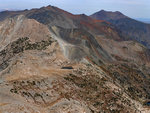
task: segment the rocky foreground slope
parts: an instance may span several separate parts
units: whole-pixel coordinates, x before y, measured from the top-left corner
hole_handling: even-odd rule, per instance
[[[9,13],[9,15],[3,15],[3,19],[0,23],[0,112],[5,113],[20,113],[24,112],[31,113],[99,113],[149,113],[150,111],[149,105],[150,93],[150,51],[145,46],[133,41],[123,41],[124,37],[121,37],[118,31],[108,22],[93,19],[85,15],[73,15],[55,7],[48,6],[40,9],[35,9]]]

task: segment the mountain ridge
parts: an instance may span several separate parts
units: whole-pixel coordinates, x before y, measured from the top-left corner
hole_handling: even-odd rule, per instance
[[[89,16],[93,17],[91,18],[100,19],[100,17],[103,21],[105,18],[105,21],[107,17],[109,19],[107,20],[112,19],[117,19],[126,18],[130,18],[126,16],[125,15],[118,11],[112,12],[114,11],[109,11],[101,10]]]
[[[81,15],[75,15],[55,7],[50,6],[37,9],[28,10],[17,12],[18,11],[12,12],[0,13],[0,67],[0,112],[4,113],[7,112],[25,112],[56,113],[100,113],[125,112],[134,113],[149,112],[150,87],[150,50],[143,45],[133,40],[125,40],[123,36],[122,38],[119,30],[109,22],[101,20],[93,19],[83,14]]]
[[[96,19],[105,20],[111,23],[115,26],[116,26],[116,28],[120,30],[122,35],[125,37],[127,37],[127,40],[134,40],[144,45],[149,48],[150,48],[150,24],[148,24],[141,22],[138,21],[133,19],[126,16],[121,13],[115,12],[100,11],[100,12],[95,13],[92,15],[90,16]]]

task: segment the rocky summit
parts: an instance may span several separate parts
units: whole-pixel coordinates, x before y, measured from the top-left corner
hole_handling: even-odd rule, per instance
[[[101,11],[103,17],[107,17],[107,19],[94,16],[88,16],[84,14],[79,15],[75,15],[53,6],[47,6],[39,9],[35,9],[19,11],[6,11],[0,12],[0,113],[150,113],[150,50],[146,45],[137,40],[128,38],[113,22],[108,19],[114,20],[115,16],[111,13],[104,14],[105,11]],[[115,15],[121,15],[116,19],[123,19],[129,17],[123,16],[120,12],[116,12]],[[142,39],[147,41],[150,37],[146,37]],[[139,29],[138,29],[134,31],[138,33]]]

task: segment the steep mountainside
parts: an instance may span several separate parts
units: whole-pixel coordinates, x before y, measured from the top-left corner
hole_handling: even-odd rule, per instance
[[[37,9],[9,12],[9,11],[0,13],[0,90],[0,113],[10,112],[15,113],[25,112],[30,113],[100,113],[98,112],[106,113],[149,113],[150,111],[149,105],[150,101],[150,50],[141,44],[130,40],[124,41],[125,37],[121,37],[120,32],[108,22],[101,20],[96,20],[83,14],[81,15],[74,15],[58,8],[50,6]]]
[[[150,48],[150,24],[146,24],[130,18],[117,11],[118,12],[108,12],[103,10],[98,12],[97,12],[90,16],[91,17],[95,19],[108,21],[109,22],[116,26],[117,29],[121,31],[121,34],[129,40],[134,40],[144,45],[149,48]]]
[[[120,40],[120,38],[114,28],[109,23],[105,21],[92,19],[92,18],[87,16],[83,14],[79,15],[74,15],[70,13],[56,7],[52,6],[46,6],[48,7],[43,7],[39,9],[26,10],[22,11],[10,11],[1,12],[0,15],[0,20],[7,19],[5,18],[13,17],[20,14],[24,15],[28,18],[37,20],[39,22],[49,26],[50,29],[52,26],[56,26],[68,29],[77,28],[86,29],[84,30],[88,31],[93,34],[104,35],[109,37],[114,38],[118,40]],[[109,31],[109,32],[106,31],[110,30]]]

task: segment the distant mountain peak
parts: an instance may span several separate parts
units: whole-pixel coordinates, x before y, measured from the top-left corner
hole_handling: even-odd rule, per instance
[[[90,16],[93,18],[98,20],[102,20],[107,21],[111,23],[113,25],[119,30],[120,30],[122,35],[128,39],[130,39],[135,40],[149,48],[150,48],[150,39],[149,41],[150,33],[150,25],[133,19],[127,16],[126,16],[120,12],[118,11],[113,12],[111,11],[106,11],[102,10],[98,12],[97,12]]]
[[[98,11],[101,12],[106,12],[106,11],[102,9],[103,10]]]
[[[92,17],[92,18],[104,20],[108,20],[112,19],[113,21],[115,19],[128,18],[128,17],[121,13],[122,12],[116,11],[115,12],[109,11],[101,10],[97,12],[90,16]],[[106,18],[107,18],[108,19],[106,19]]]
[[[120,14],[124,15],[119,11],[113,11],[115,12],[111,11],[107,11],[102,9],[103,10],[101,10],[95,13],[111,13]]]

